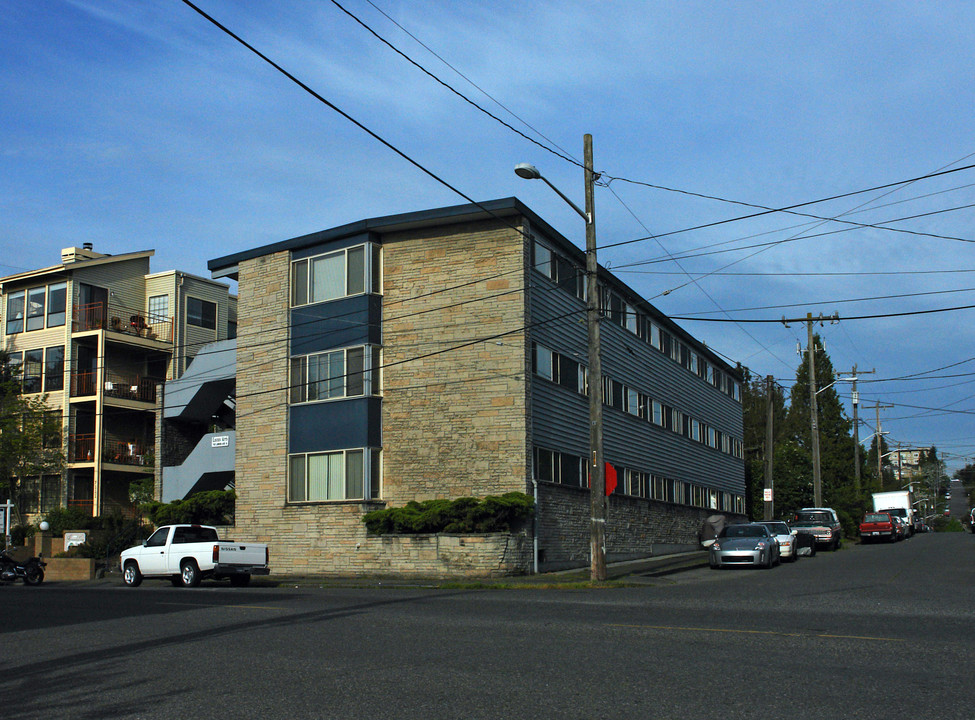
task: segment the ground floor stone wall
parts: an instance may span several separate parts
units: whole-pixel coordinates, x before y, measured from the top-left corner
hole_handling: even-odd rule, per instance
[[[606,536],[607,562],[615,562],[677,552],[699,549],[699,531],[705,519],[712,514],[725,514],[731,521],[744,522],[747,518],[729,513],[627,496],[609,496],[608,501]],[[538,521],[539,569],[545,571],[588,566],[590,562],[590,497],[589,490],[539,482],[537,514]]]
[[[382,503],[333,503],[314,506],[287,506],[275,510],[259,528],[250,523],[246,529],[239,524],[233,533],[234,539],[269,543],[271,575],[354,576],[378,575],[411,577],[459,578],[488,577],[521,574],[530,571],[532,555],[531,537],[523,533],[502,533],[462,535],[451,534],[379,536],[369,534],[361,518],[366,512],[384,507]]]

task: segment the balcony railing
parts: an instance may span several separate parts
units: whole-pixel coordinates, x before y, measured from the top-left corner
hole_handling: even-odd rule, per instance
[[[93,516],[93,508],[94,504],[93,499],[73,499],[68,501],[68,506],[72,508],[78,508],[88,515]]]
[[[123,374],[112,371],[105,370],[104,396],[155,403],[156,399],[156,384],[164,381],[162,379]]]
[[[154,450],[149,443],[141,441],[120,442],[116,441],[106,441],[103,446],[103,461],[111,463],[143,467],[154,467]]]
[[[110,397],[152,403],[156,403],[156,384],[165,381],[161,378],[147,377],[132,374],[127,374],[106,370],[103,390],[106,397]],[[84,397],[98,394],[97,379],[96,371],[71,372],[71,397]]]
[[[148,316],[143,311],[125,307],[116,303],[95,302],[85,305],[75,306],[73,312],[73,328],[75,332],[106,329],[112,332],[168,342],[173,341],[173,322],[171,317]]]
[[[102,444],[102,451],[101,458],[102,462],[143,467],[154,467],[154,448],[151,441],[141,440],[120,441],[116,439],[106,439]],[[68,462],[93,462],[96,438],[94,434],[75,434],[69,436],[69,445]]]
[[[69,443],[68,462],[90,462],[94,460],[95,440],[95,434],[71,434],[69,437]]]

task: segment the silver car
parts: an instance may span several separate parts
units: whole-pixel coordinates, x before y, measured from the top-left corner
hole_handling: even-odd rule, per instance
[[[725,526],[709,549],[709,563],[712,570],[727,565],[749,565],[770,568],[780,560],[779,544],[772,532],[764,525],[755,523]]]
[[[798,558],[796,537],[798,533],[790,528],[788,524],[782,521],[767,521],[759,523],[768,527],[779,543],[780,553],[781,560],[788,560],[794,563]]]

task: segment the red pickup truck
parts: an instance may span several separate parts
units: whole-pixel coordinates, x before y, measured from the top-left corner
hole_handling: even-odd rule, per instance
[[[876,540],[885,539],[890,542],[896,541],[897,537],[897,530],[889,513],[885,512],[873,512],[866,514],[859,527],[859,531],[861,543],[866,543]]]

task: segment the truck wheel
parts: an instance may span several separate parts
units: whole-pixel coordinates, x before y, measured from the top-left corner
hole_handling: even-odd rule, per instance
[[[193,560],[186,560],[181,563],[180,570],[180,574],[183,586],[189,588],[198,586],[201,579],[199,570],[196,564]]]
[[[140,585],[143,579],[143,577],[135,561],[131,561],[125,564],[123,572],[123,582],[130,587],[136,587]]]
[[[238,575],[231,575],[229,579],[230,579],[230,584],[235,587],[242,587],[246,586],[250,583],[251,577],[249,574],[240,574]]]
[[[25,585],[38,585],[42,583],[44,578],[44,574],[42,569],[40,566],[32,564],[26,568],[25,577]]]

